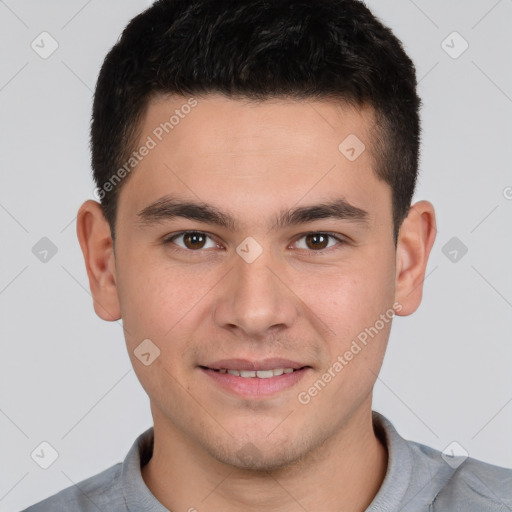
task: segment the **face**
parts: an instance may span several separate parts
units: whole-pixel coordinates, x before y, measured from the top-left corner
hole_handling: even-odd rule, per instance
[[[371,392],[383,359],[396,300],[397,255],[393,241],[391,188],[375,176],[370,134],[373,123],[372,110],[357,110],[331,103],[279,100],[251,103],[212,94],[199,99],[193,108],[183,108],[189,98],[163,97],[151,100],[143,122],[140,143],[152,146],[123,185],[118,205],[113,276],[129,354],[138,377],[150,398],[156,428],[165,429],[211,455],[216,460],[240,467],[279,468],[300,460],[334,434],[350,427],[371,405]],[[161,128],[175,110],[180,111],[179,121],[167,132]],[[237,370],[262,371],[254,377],[235,376]]]

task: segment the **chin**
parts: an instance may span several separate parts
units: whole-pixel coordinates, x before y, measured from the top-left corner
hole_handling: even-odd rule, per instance
[[[234,448],[234,443],[230,443],[229,446],[223,447],[219,450],[219,445],[208,447],[208,451],[213,458],[227,465],[243,470],[254,472],[268,473],[270,471],[277,471],[292,467],[298,464],[305,454],[300,454],[291,446],[286,443],[280,443],[278,450],[267,441],[263,440],[252,442],[250,441],[243,443],[239,449]]]

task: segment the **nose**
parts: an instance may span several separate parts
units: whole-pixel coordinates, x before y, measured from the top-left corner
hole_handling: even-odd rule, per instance
[[[214,320],[218,326],[251,339],[262,339],[292,326],[298,315],[297,298],[293,293],[284,274],[283,268],[273,261],[270,251],[265,251],[253,262],[249,263],[237,256],[232,269],[223,280],[215,306]]]

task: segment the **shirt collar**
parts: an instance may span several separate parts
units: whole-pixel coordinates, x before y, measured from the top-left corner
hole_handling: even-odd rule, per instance
[[[403,503],[402,499],[406,494],[410,484],[413,467],[411,451],[408,442],[401,437],[390,422],[380,413],[373,411],[372,416],[375,433],[387,448],[388,456],[388,465],[384,480],[377,494],[365,512],[380,512],[390,510],[398,510]],[[128,510],[135,512],[142,510],[154,512],[170,512],[154,496],[144,482],[141,472],[141,466],[147,463],[153,454],[154,430],[151,426],[137,438],[128,453],[123,464],[122,479],[123,496]]]
[[[379,512],[396,510],[400,510],[402,499],[410,485],[413,466],[412,462],[412,458],[408,444],[397,432],[391,422],[378,412],[372,410],[372,415],[374,430],[376,434],[387,449],[388,455],[388,463],[385,477],[377,494],[365,512]]]
[[[142,510],[150,512],[170,512],[154,496],[146,485],[142,477],[141,470],[141,466],[147,463],[153,454],[154,428],[150,427],[137,438],[128,453],[123,464],[122,475],[122,481],[123,497],[125,501],[127,509],[132,512],[139,512]]]

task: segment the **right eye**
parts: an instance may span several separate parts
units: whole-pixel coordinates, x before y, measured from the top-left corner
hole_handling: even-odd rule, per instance
[[[164,244],[173,244],[189,252],[197,252],[200,250],[219,246],[210,236],[203,232],[197,231],[185,231],[169,236],[164,239]],[[205,246],[209,238],[211,240],[211,244],[209,247]],[[182,239],[182,244],[176,242],[176,240]]]

